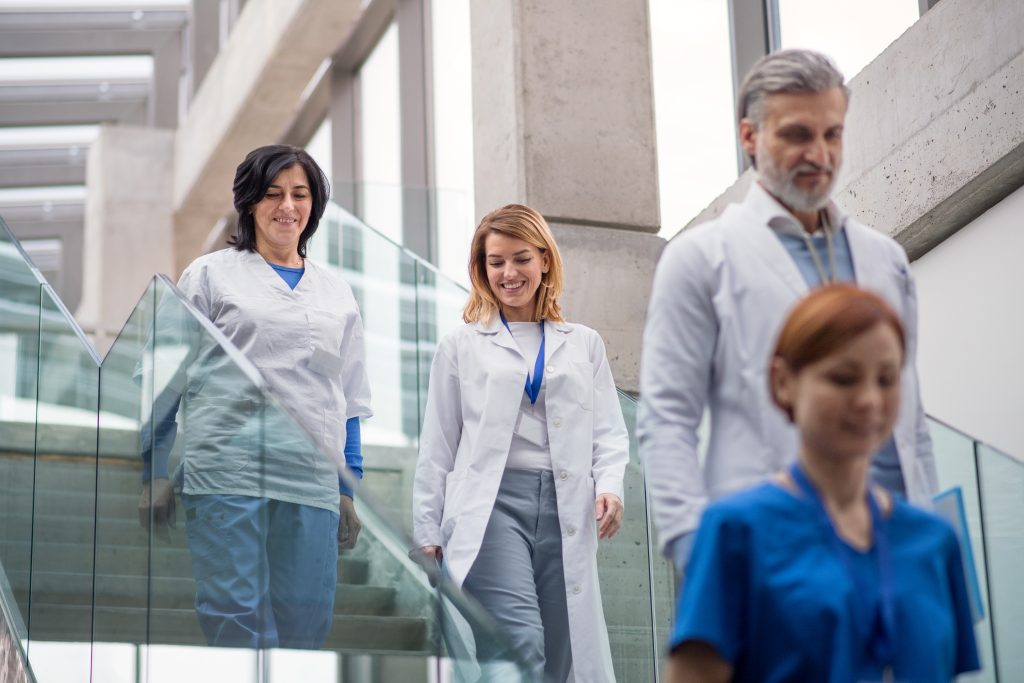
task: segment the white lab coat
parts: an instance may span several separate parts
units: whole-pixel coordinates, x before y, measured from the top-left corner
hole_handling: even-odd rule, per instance
[[[229,248],[199,257],[182,274],[177,285],[190,303],[231,341],[259,371],[278,403],[266,403],[258,390],[210,338],[188,341],[195,357],[188,363],[184,394],[184,423],[179,433],[184,437],[184,492],[190,494],[233,494],[265,497],[337,511],[339,503],[338,472],[343,465],[347,418],[372,416],[361,319],[350,287],[336,274],[306,259],[304,275],[293,291],[258,253]],[[156,344],[175,343],[173,336],[165,341],[158,337]]]
[[[662,550],[669,553],[668,543],[695,529],[707,501],[762,481],[789,464],[798,452],[798,433],[770,399],[768,384],[769,357],[788,311],[810,290],[798,268],[767,222],[774,216],[787,213],[760,185],[754,184],[743,203],[729,206],[719,218],[680,234],[666,246],[656,271],[643,341],[638,435]],[[909,500],[926,505],[937,489],[937,477],[919,393],[915,361],[917,348],[917,296],[905,253],[894,240],[848,217],[833,205],[833,220],[845,227],[857,285],[880,294],[903,320],[907,335],[907,358],[903,372],[900,414],[893,433]],[[710,409],[710,435],[703,472],[697,460],[698,430],[705,408]]]
[[[532,371],[533,359],[525,359],[508,331],[497,318],[489,323],[472,323],[449,334],[440,344],[432,365],[413,494],[413,533],[416,547],[435,545],[443,547],[449,576],[460,587],[477,557],[505,467],[528,368]],[[614,680],[597,572],[597,529],[594,517],[596,494],[611,493],[622,498],[624,473],[628,458],[628,437],[602,340],[595,331],[578,324],[545,322],[546,358],[543,381],[550,448],[562,536],[562,550],[575,681],[590,683]]]

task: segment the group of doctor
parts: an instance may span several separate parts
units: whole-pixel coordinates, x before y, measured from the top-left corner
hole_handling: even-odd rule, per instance
[[[740,138],[758,173],[745,202],[669,244],[657,268],[644,342],[639,433],[661,541],[687,578],[672,646],[674,680],[848,680],[893,674],[900,680],[943,680],[977,665],[956,541],[948,527],[902,501],[923,502],[935,491],[935,474],[915,377],[916,301],[905,255],[895,242],[847,217],[829,197],[841,159],[843,123],[850,92],[829,59],[808,51],[784,51],[758,62],[740,90]],[[599,683],[615,680],[597,576],[596,543],[621,529],[628,438],[603,343],[596,331],[565,320],[559,304],[564,267],[550,229],[536,210],[514,203],[485,215],[474,234],[469,257],[470,292],[461,326],[442,340],[433,359],[413,492],[414,556],[450,577],[492,614],[538,681]],[[205,563],[196,606],[211,643],[319,647],[329,631],[335,579],[334,546],[353,544],[360,525],[340,465],[360,474],[359,419],[370,415],[361,323],[351,291],[340,278],[305,259],[305,245],[325,209],[327,181],[306,152],[278,144],[252,151],[239,168],[234,191],[240,233],[232,248],[202,257],[187,269],[178,283],[192,304],[248,356],[338,468],[276,460],[273,478],[249,463],[209,459],[185,463],[184,490],[193,562]],[[706,467],[697,464],[697,429],[706,407],[713,418]],[[237,582],[236,564],[259,582]],[[925,651],[937,657],[934,667],[918,665]],[[166,486],[153,484],[153,497],[167,499]],[[814,625],[815,638],[803,638],[803,624]],[[756,644],[771,629],[770,647]]]

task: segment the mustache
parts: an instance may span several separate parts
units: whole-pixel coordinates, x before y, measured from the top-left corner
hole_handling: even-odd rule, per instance
[[[792,175],[794,176],[800,173],[814,173],[823,172],[831,175],[834,174],[834,166],[830,164],[824,164],[820,165],[809,161],[804,161],[794,169],[793,168]]]

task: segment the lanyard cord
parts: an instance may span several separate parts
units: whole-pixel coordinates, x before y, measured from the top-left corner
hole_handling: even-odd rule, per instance
[[[528,370],[525,386],[525,391],[531,402],[531,406],[535,404],[540,392],[543,379],[545,348],[545,332],[543,319],[539,321],[541,333],[541,341],[535,362],[532,378]],[[500,317],[502,322],[514,340],[510,327],[503,313],[499,312]]]
[[[813,243],[811,236],[804,230],[800,231],[820,278],[820,284],[832,284],[836,282],[836,270],[833,240],[826,212],[820,213],[822,224],[822,229],[825,235],[827,255],[830,272],[826,273],[824,266]]]
[[[894,633],[895,615],[890,568],[888,537],[878,504],[869,486],[866,495],[872,522],[872,531],[876,548],[880,585],[880,606],[872,622],[868,636],[869,652],[887,667],[891,665],[894,657]],[[802,491],[814,504],[828,528],[833,552],[841,561],[850,581],[859,593],[860,587],[849,558],[842,546],[842,541],[819,494],[799,464],[794,461],[789,470],[794,481]]]

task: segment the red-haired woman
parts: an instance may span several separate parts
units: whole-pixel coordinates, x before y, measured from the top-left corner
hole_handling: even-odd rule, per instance
[[[905,341],[901,320],[879,296],[850,285],[833,285],[817,289],[797,305],[784,324],[771,361],[769,382],[773,400],[799,429],[801,448],[793,466],[770,482],[715,503],[705,511],[688,567],[671,644],[670,681],[949,681],[959,673],[979,668],[958,543],[952,529],[939,518],[910,506],[867,483],[871,456],[889,437],[898,412]]]

